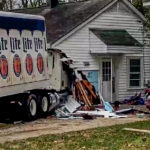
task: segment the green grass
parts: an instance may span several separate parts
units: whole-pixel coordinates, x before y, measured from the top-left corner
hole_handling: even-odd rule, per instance
[[[81,149],[90,150],[149,150],[150,148],[150,135],[148,134],[131,132],[127,131],[123,131],[122,129],[126,127],[145,129],[150,129],[150,121],[141,121],[143,122],[138,122],[130,124],[111,126],[113,127],[108,127],[92,129],[83,131],[67,133],[58,135],[51,135],[41,136],[37,138],[32,138],[25,140],[17,141],[10,143],[10,142],[0,145],[0,150],[51,150],[49,149],[56,150],[83,150]]]

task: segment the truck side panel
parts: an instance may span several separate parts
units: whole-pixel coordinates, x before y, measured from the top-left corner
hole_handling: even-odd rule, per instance
[[[24,69],[26,70],[24,75],[25,79],[25,81],[26,83],[31,82],[32,82],[36,81],[35,76],[35,65],[33,64],[37,63],[34,61],[37,61],[33,59],[34,57],[33,53],[34,51],[33,37],[31,31],[25,30],[23,30],[21,36],[23,44],[23,49],[22,47],[23,53],[22,58],[24,63],[22,64]]]
[[[47,59],[46,44],[45,28],[44,19],[42,20],[23,18],[4,17],[0,16],[0,93],[0,97],[15,94],[34,89],[46,88],[49,84],[49,82],[43,82],[48,80],[48,72]],[[2,92],[1,88],[3,88]],[[39,82],[37,83],[34,82]]]
[[[9,61],[10,57],[10,50],[9,52],[10,47],[8,43],[9,43],[9,38],[6,30],[2,29],[0,29],[0,87],[8,86],[11,85],[11,73],[10,68],[11,70],[10,66],[11,67],[9,64],[10,60]]]
[[[21,37],[20,32],[17,30],[11,29],[13,30],[9,30],[10,46],[9,44],[11,52],[9,52],[10,56],[9,64],[10,68],[11,75],[12,81],[12,85],[19,84],[21,84],[25,82],[24,74],[25,70],[25,67],[24,69],[23,64],[24,62],[22,58],[23,54],[22,47]],[[14,44],[17,43],[16,45]]]
[[[45,35],[45,34],[41,32],[36,30],[37,31],[34,31],[33,35],[34,39],[35,51],[34,49],[35,54],[34,56],[35,58],[35,62],[38,62],[36,63],[34,69],[35,67],[36,76],[36,80],[38,81],[42,80],[46,78],[48,78],[48,77],[47,73],[48,75],[47,62],[47,52],[45,51],[46,47],[44,46],[46,46],[45,41],[46,43],[44,35]]]

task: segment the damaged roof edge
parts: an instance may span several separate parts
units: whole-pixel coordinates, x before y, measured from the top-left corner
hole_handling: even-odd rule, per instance
[[[65,54],[62,50],[53,48],[49,48],[48,51],[51,52],[51,51],[54,52],[58,53],[63,55],[64,57],[69,58],[66,54],[66,52]]]
[[[96,11],[95,13],[90,15],[89,17],[85,19],[79,24],[74,27],[74,28],[67,32],[59,38],[56,40],[50,43],[51,48],[52,47],[55,47],[62,42],[67,38],[71,36],[71,35],[77,31],[89,22],[95,18],[106,10],[120,0],[114,0],[112,1],[111,1],[107,4],[103,6],[100,10]],[[146,19],[143,14],[136,9],[131,3],[126,0],[122,0],[136,15],[140,17],[140,19],[144,22],[146,22]]]

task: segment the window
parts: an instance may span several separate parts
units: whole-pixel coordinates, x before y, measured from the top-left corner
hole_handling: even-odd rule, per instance
[[[129,64],[129,86],[132,87],[139,87],[141,84],[141,60],[139,59],[130,59],[129,62],[130,66]]]
[[[53,54],[53,60],[52,65],[52,69],[54,69],[55,65],[55,56]]]
[[[110,81],[111,79],[111,62],[109,61],[104,61],[102,65],[103,73],[103,81]]]

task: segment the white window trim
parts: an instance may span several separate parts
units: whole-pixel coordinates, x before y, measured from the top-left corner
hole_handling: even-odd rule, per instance
[[[143,80],[144,82],[143,75],[144,77],[143,72],[143,58],[140,56],[131,56],[133,57],[130,56],[128,57],[127,58],[127,86],[129,90],[132,89],[130,90],[134,89],[132,90],[138,90],[143,89]],[[132,59],[140,59],[140,69],[141,75],[140,82],[140,86],[130,86],[130,60]]]

